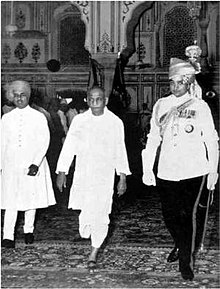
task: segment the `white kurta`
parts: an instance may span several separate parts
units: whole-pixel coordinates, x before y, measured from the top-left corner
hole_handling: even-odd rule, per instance
[[[157,148],[162,140],[162,142],[158,166],[158,177],[162,179],[174,181],[197,177],[207,174],[212,170],[213,164],[215,161],[212,156],[212,148],[217,147],[218,137],[215,129],[211,112],[206,102],[200,99],[195,98],[193,103],[189,106],[180,114],[175,117],[172,117],[165,130],[163,138],[160,135],[160,130],[156,120],[160,119],[161,116],[167,112],[173,107],[181,104],[190,99],[189,93],[183,96],[178,98],[173,95],[158,100],[154,107],[151,122],[151,129],[148,138],[145,150],[142,151],[144,165],[144,169],[148,168],[152,169]]]
[[[75,116],[70,127],[59,158],[56,172],[64,172],[67,174],[74,155],[76,155],[76,166],[72,185],[70,193],[69,208],[83,210],[87,211],[87,216],[95,217],[95,215],[104,217],[109,214],[111,210],[115,170],[117,174],[122,173],[128,175],[130,172],[127,158],[127,154],[124,141],[124,129],[122,121],[115,115],[106,108],[103,115],[99,116],[94,116],[90,110]]]
[[[2,168],[2,184],[1,209],[7,209],[26,210],[46,207],[55,204],[55,200],[49,168],[45,155],[48,148],[50,136],[46,118],[42,113],[37,111],[28,106],[23,109],[19,109],[17,108],[3,116],[1,121],[2,127],[1,131],[2,135],[2,158],[1,162]],[[37,176],[27,176],[28,168],[32,163],[40,167]]]

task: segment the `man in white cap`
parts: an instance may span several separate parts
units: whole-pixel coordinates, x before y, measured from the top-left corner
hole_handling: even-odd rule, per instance
[[[16,108],[10,112],[2,116],[2,126],[1,131],[2,135],[1,150],[2,154],[1,167],[2,186],[1,199],[1,208],[5,210],[4,219],[2,248],[15,248],[14,233],[18,211],[24,211],[24,225],[25,243],[30,244],[34,242],[34,236],[33,234],[36,209],[47,207],[55,204],[55,200],[54,196],[48,163],[45,157],[49,145],[50,135],[49,130],[45,116],[40,112],[30,107],[29,102],[31,91],[30,85],[24,81],[17,80],[10,83],[10,90],[13,96],[13,101]]]
[[[143,182],[147,185],[156,185],[156,181],[153,168],[158,147],[161,145],[157,171],[157,184],[159,189],[162,206],[162,211],[165,223],[175,243],[175,247],[166,261],[173,262],[179,259],[179,269],[184,280],[191,280],[194,278],[193,269],[193,265],[195,254],[196,238],[200,238],[197,242],[201,241],[201,236],[198,236],[197,227],[198,207],[201,200],[201,195],[205,193],[207,202],[208,190],[214,190],[218,177],[217,169],[219,156],[218,153],[218,136],[214,126],[213,119],[209,107],[201,98],[201,89],[196,81],[195,77],[198,67],[195,63],[191,63],[174,57],[170,62],[169,75],[171,95],[158,100],[154,106],[151,121],[151,127],[148,137],[146,147],[142,152],[143,174]]]
[[[122,121],[115,115],[106,108],[108,99],[105,95],[103,89],[99,87],[93,87],[88,92],[87,101],[89,108],[86,112],[77,115],[73,118],[58,161],[57,168],[58,177],[57,178],[57,186],[61,192],[66,185],[66,177],[73,159],[76,155],[76,166],[73,179],[73,183],[70,191],[69,208],[77,210],[81,210],[79,217],[79,231],[82,238],[91,238],[91,253],[88,260],[88,268],[93,270],[96,266],[97,254],[107,235],[109,222],[109,215],[111,212],[114,182],[115,172],[119,175],[119,181],[117,187],[119,197],[126,192],[126,175],[130,174],[126,149],[124,141],[124,129]]]

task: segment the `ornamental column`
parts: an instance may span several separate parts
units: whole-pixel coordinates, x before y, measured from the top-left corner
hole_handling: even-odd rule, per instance
[[[207,3],[201,1],[202,5],[199,20],[199,26],[201,30],[201,35],[200,46],[202,50],[201,59],[200,64],[201,62],[201,68],[203,73],[205,73],[209,71],[208,54],[207,35],[207,30],[209,25],[210,19],[211,18],[207,17]]]

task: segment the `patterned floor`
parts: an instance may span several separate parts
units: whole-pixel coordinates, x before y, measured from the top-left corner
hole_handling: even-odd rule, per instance
[[[191,282],[184,282],[181,277],[178,271],[178,263],[167,265],[166,260],[169,249],[161,248],[153,248],[130,246],[108,246],[101,252],[99,260],[99,265],[96,271],[92,272],[88,272],[86,265],[87,257],[89,253],[89,246],[65,243],[59,244],[53,242],[47,243],[36,243],[32,246],[25,246],[19,243],[17,249],[13,250],[13,253],[8,251],[3,253],[2,278],[2,288],[83,288],[87,287],[92,288],[174,288],[219,288],[218,271],[218,260],[219,256],[215,250],[205,250],[198,258],[195,268],[195,279]]]
[[[35,235],[36,242],[32,245],[25,246],[23,239],[23,214],[19,213],[16,241],[16,249],[2,249],[2,273],[1,284],[2,288],[219,288],[219,276],[218,225],[218,201],[216,196],[215,201],[210,210],[204,250],[197,256],[194,281],[190,282],[183,281],[178,270],[178,262],[168,265],[166,259],[173,245],[172,241],[163,222],[158,194],[155,189],[150,189],[131,179],[127,195],[115,202],[111,219],[111,223],[109,235],[98,257],[98,267],[96,271],[90,272],[85,268],[90,249],[89,241],[80,238],[78,231],[78,212],[55,206],[37,211]],[[138,190],[134,195],[134,187]]]
[[[210,209],[208,223],[204,245],[204,249],[197,257],[195,265],[195,279],[191,282],[184,282],[178,270],[178,262],[170,264],[165,261],[174,244],[163,222],[159,198],[156,188],[146,187],[141,182],[141,153],[142,146],[134,139],[137,134],[137,127],[130,125],[126,132],[129,163],[133,175],[128,178],[128,190],[122,198],[114,198],[114,202],[108,236],[98,256],[98,267],[96,271],[90,273],[86,267],[87,260],[90,250],[90,242],[80,238],[78,231],[78,211],[67,210],[68,192],[58,197],[60,204],[46,209],[38,210],[36,218],[35,231],[35,241],[33,245],[25,246],[23,238],[23,213],[19,213],[16,231],[16,249],[1,249],[1,288],[8,288],[204,288],[220,288],[219,271],[219,202],[218,193],[216,192],[214,202]],[[135,148],[133,143],[138,144]]]

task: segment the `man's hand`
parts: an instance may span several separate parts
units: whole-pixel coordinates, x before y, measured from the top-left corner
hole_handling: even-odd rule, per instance
[[[215,188],[216,182],[217,184],[218,177],[218,173],[209,173],[207,179],[207,189],[210,190],[214,190]]]
[[[147,170],[145,171],[144,171],[142,179],[143,183],[148,186],[156,186],[156,181],[155,176],[152,170]]]
[[[36,176],[39,168],[38,167],[37,165],[31,164],[29,168],[28,167],[28,171],[27,175],[32,176]]]
[[[126,177],[126,175],[122,174],[120,174],[120,179],[117,185],[117,193],[119,197],[123,195],[125,192],[127,188]]]
[[[57,175],[56,183],[58,188],[60,192],[63,192],[63,188],[66,188],[66,176],[64,172],[59,172],[58,177]]]

